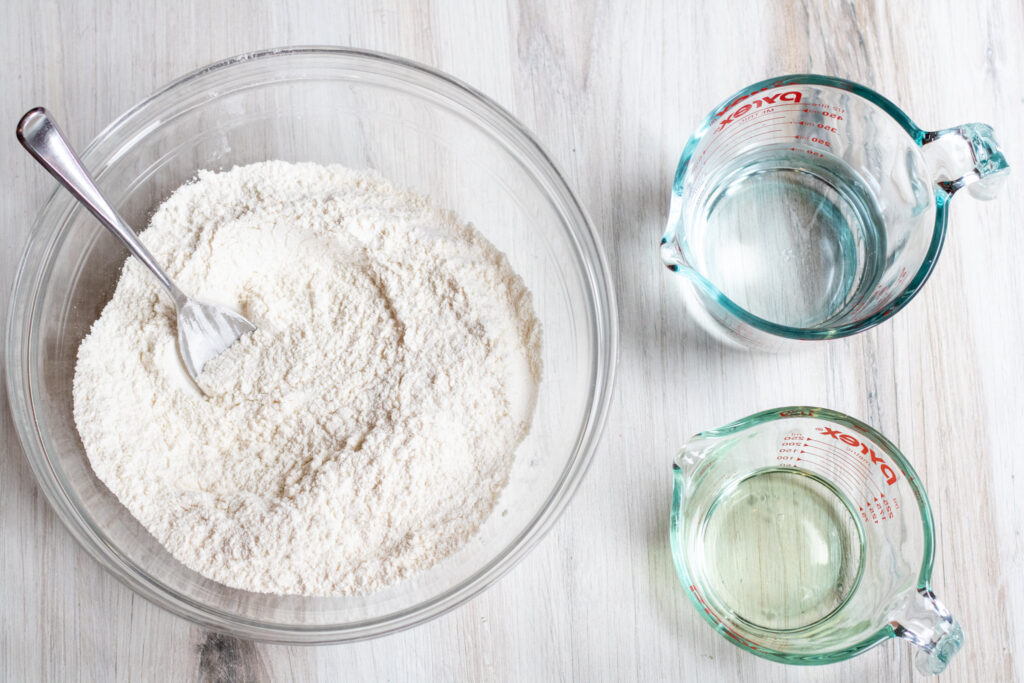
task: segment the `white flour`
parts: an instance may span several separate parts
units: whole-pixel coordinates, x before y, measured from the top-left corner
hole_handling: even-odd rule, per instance
[[[207,366],[201,381],[209,396],[204,397],[191,385],[177,357],[173,308],[152,277],[130,258],[113,297],[80,347],[74,385],[74,416],[94,471],[136,518],[182,563],[211,579],[237,588],[270,593],[332,595],[370,592],[430,566],[456,551],[487,517],[506,482],[515,449],[528,430],[540,371],[540,333],[528,291],[502,255],[472,227],[421,197],[397,190],[377,174],[330,166],[265,162],[221,173],[201,172],[196,181],[177,190],[156,212],[142,239],[186,292],[237,308],[260,328]]]

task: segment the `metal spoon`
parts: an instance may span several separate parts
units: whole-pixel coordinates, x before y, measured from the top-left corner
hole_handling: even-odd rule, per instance
[[[256,327],[244,317],[220,307],[199,302],[186,296],[167,275],[131,229],[101,193],[54,121],[42,107],[29,110],[18,123],[17,138],[34,158],[45,168],[72,194],[148,268],[168,293],[176,307],[178,345],[181,358],[190,376],[195,381],[206,363],[223,352],[242,336],[254,331]]]

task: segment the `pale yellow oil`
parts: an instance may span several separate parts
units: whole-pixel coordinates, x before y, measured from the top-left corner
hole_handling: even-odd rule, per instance
[[[860,526],[846,503],[827,483],[811,475],[790,469],[770,469],[754,474],[725,489],[703,520],[700,562],[704,585],[713,593],[715,601],[752,625],[774,630],[789,630],[807,627],[827,617],[839,608],[854,589],[859,579],[862,547]]]

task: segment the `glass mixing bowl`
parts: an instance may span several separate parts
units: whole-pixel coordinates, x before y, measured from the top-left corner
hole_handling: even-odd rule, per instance
[[[42,490],[74,537],[113,574],[145,598],[192,621],[241,636],[281,642],[334,642],[372,637],[415,625],[448,611],[486,588],[525,555],[552,525],[578,485],[591,458],[609,402],[617,336],[615,308],[607,267],[592,226],[559,172],[527,131],[494,102],[458,81],[417,64],[379,54],[336,48],[295,48],[247,54],[211,65],[183,78],[137,105],[102,132],[82,154],[98,183],[130,223],[140,229],[159,202],[202,168],[220,169],[270,159],[337,163],[356,168],[373,167],[397,184],[429,195],[470,221],[505,254],[530,287],[544,336],[544,374],[531,433],[518,449],[509,484],[490,518],[464,548],[432,569],[369,596],[331,598],[265,595],[232,589],[206,579],[177,562],[151,537],[93,474],[73,423],[71,389],[78,345],[112,293],[126,251],[62,189],[51,195],[38,217],[17,276],[7,331],[6,369],[12,411],[26,454]]]

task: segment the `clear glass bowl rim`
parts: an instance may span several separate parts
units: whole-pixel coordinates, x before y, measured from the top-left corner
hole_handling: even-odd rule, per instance
[[[297,46],[262,50],[234,56],[198,69],[166,85],[125,112],[102,130],[82,152],[83,161],[97,176],[118,157],[99,159],[133,140],[120,138],[140,120],[161,117],[153,112],[208,75],[223,72],[241,64],[314,56],[344,60],[380,77],[405,79],[443,92],[450,103],[504,143],[509,153],[525,166],[562,214],[564,226],[569,230],[586,277],[595,350],[592,358],[593,378],[588,411],[573,452],[558,483],[529,525],[501,552],[464,581],[433,598],[379,618],[338,625],[285,625],[252,619],[205,605],[156,581],[101,538],[99,530],[83,517],[63,488],[50,463],[37,427],[32,396],[36,385],[28,370],[37,301],[46,286],[47,266],[75,206],[60,187],[49,195],[36,217],[14,280],[7,324],[5,358],[7,391],[13,421],[36,481],[59,518],[82,547],[121,582],[152,603],[200,625],[247,638],[279,643],[336,643],[377,637],[418,625],[454,609],[492,585],[524,557],[552,527],[578,487],[594,455],[612,396],[618,341],[617,308],[608,264],[590,220],[561,173],[531,133],[501,106],[472,87],[436,69],[403,58],[367,50],[329,46]],[[55,217],[55,204],[67,204]]]

